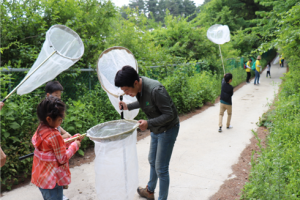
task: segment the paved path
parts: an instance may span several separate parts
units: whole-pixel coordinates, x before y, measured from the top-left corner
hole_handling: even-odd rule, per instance
[[[170,172],[171,180],[169,196],[169,200],[205,200],[217,192],[219,188],[232,172],[231,166],[237,163],[240,154],[250,142],[250,138],[253,136],[251,131],[257,128],[256,123],[264,112],[268,110],[268,105],[273,101],[274,97],[278,90],[278,86],[281,82],[280,78],[286,70],[286,68],[279,68],[278,65],[273,65],[271,69],[272,78],[266,78],[266,71],[261,74],[260,86],[254,86],[253,82],[244,86],[234,93],[233,100],[233,114],[231,122],[233,129],[228,130],[224,129],[222,133],[218,133],[218,125],[219,103],[199,114],[181,123],[179,134],[175,145],[170,167]],[[96,200],[94,174],[94,163],[82,165],[71,169],[72,179],[69,189],[63,192],[72,200]],[[137,143],[137,147],[139,163],[139,181],[141,186],[146,186],[148,181],[150,168],[147,159],[150,140],[150,136]],[[29,185],[16,189],[12,191],[3,193],[1,200],[42,200],[41,194],[35,185],[29,184]],[[226,113],[223,121],[224,127],[227,116]],[[135,200],[141,199],[136,193]],[[158,188],[154,197],[158,198]]]

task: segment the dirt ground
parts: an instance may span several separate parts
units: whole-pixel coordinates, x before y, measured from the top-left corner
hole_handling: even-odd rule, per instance
[[[210,200],[233,200],[240,199],[241,193],[241,191],[248,180],[249,172],[250,174],[251,164],[250,166],[252,151],[258,152],[260,150],[258,146],[257,147],[258,140],[254,137],[252,137],[250,141],[252,142],[244,149],[239,158],[238,163],[232,166],[233,173],[228,176],[229,179],[224,182],[217,193],[210,198]],[[268,130],[264,127],[259,127],[257,131],[258,137],[260,138],[262,146],[265,147],[266,143],[266,139],[268,132]]]

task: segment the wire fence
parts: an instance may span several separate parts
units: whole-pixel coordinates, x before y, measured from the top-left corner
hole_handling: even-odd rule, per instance
[[[94,89],[96,84],[99,84],[98,78],[96,70],[97,69],[90,68],[86,69],[82,69],[74,70],[70,69],[65,71],[59,75],[54,79],[60,82],[64,88],[64,98],[69,99],[77,100],[80,95],[84,93]],[[172,76],[175,72],[179,65],[184,66],[180,68],[187,74],[193,70],[200,73],[201,69],[202,61],[197,63],[189,63],[177,65],[161,66],[152,66],[147,68],[143,73],[150,78],[154,79],[158,79],[164,77]],[[8,83],[3,87],[8,89],[8,92],[12,91],[23,79],[26,75],[29,70],[28,68],[10,68],[6,69],[2,69],[0,73],[10,74],[11,77]],[[228,62],[231,67],[235,68],[240,65],[233,59]],[[41,88],[45,86],[44,84]],[[191,67],[194,66],[194,68]]]
[[[90,68],[84,69],[76,69],[78,70],[71,69],[67,70],[59,75],[53,80],[59,81],[63,85],[64,89],[64,99],[70,99],[77,100],[81,94],[85,94],[94,89],[95,85],[99,84],[98,78],[97,74],[96,69]],[[145,74],[148,78],[157,79],[164,77],[172,76],[176,71],[176,69],[180,66],[185,73],[189,73],[193,70],[200,73],[202,69],[205,64],[204,62],[199,62],[195,63],[188,63],[175,65],[163,66],[155,66],[147,67],[145,71],[141,74]],[[6,69],[2,69],[1,73],[11,74],[11,78],[9,80],[6,84],[0,84],[9,92],[13,90],[23,79],[29,70],[28,68],[10,68]],[[240,58],[232,58],[225,61],[226,70],[230,71],[236,68],[243,68],[245,62],[249,60],[242,57]],[[261,56],[263,57],[268,57],[272,52],[268,51]],[[252,57],[253,61],[256,60]],[[39,88],[45,87],[44,85]]]

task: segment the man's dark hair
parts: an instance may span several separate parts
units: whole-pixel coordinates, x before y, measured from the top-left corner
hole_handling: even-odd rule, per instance
[[[52,119],[54,120],[58,117],[60,117],[64,118],[64,115],[66,107],[64,103],[58,98],[56,97],[51,96],[47,97],[38,105],[37,110],[37,114],[40,121],[46,124],[48,124],[46,119],[48,116]]]
[[[252,62],[252,59],[250,57],[249,60],[250,61]]]
[[[47,83],[45,88],[45,92],[51,94],[56,91],[63,91],[63,88],[61,84],[57,81],[51,81]]]
[[[134,82],[137,80],[139,83],[139,76],[136,70],[130,66],[127,65],[122,68],[122,69],[118,71],[115,77],[115,86],[118,87],[125,87],[123,86],[130,87],[134,87]]]
[[[225,78],[224,78],[226,83],[228,83],[231,78],[232,80],[232,76],[233,77],[231,73],[227,73],[225,76]]]

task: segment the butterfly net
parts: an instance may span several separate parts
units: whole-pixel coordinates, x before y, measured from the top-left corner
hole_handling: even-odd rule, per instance
[[[88,132],[87,136],[95,142],[95,161],[96,189],[98,200],[107,199],[132,200],[136,192],[136,188],[138,187],[138,164],[136,146],[137,138],[137,133],[136,129],[138,125],[137,121],[132,120],[137,116],[139,110],[138,110],[127,111],[129,110],[124,111],[124,119],[107,122],[98,125],[92,128]],[[125,93],[122,90],[114,85],[115,74],[124,66],[129,65],[138,71],[137,63],[132,53],[127,49],[123,47],[113,47],[104,51],[100,56],[97,65],[97,74],[102,87],[106,92],[112,104],[118,113],[122,113],[119,107],[119,97]],[[128,104],[137,101],[137,98],[125,95],[122,100]]]
[[[223,44],[230,41],[230,31],[227,25],[224,25],[216,24],[212,26],[207,30],[207,38],[211,41],[217,44]]]
[[[40,54],[28,73],[29,74],[35,70],[39,65],[40,67],[17,89],[17,94],[21,95],[29,93],[43,84],[49,81],[54,79],[57,75],[66,70],[77,62],[82,56],[84,52],[84,46],[82,41],[78,34],[71,29],[63,25],[54,25],[47,31],[46,35],[46,39],[41,50]],[[46,60],[45,64],[43,62]]]

